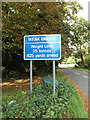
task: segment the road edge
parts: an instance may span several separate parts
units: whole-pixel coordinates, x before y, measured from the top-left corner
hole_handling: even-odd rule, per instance
[[[88,116],[90,116],[88,113],[88,99],[85,94],[85,93],[81,91],[79,87],[76,85],[78,84],[76,84],[69,78],[67,79],[68,81],[69,82],[75,86],[76,90],[80,96],[84,105],[85,109],[86,113],[87,111]],[[60,70],[60,72],[64,77],[68,77],[68,76],[64,74],[63,70]]]

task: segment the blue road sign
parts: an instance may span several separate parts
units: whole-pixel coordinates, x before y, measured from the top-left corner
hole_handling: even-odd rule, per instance
[[[58,34],[54,34],[50,35],[30,35],[24,36],[24,60],[60,60],[61,56],[61,36]]]

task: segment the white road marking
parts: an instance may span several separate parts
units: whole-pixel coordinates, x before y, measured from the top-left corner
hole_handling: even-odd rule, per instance
[[[80,74],[81,73],[75,72],[76,74]]]
[[[82,76],[87,78],[89,77],[87,76]]]

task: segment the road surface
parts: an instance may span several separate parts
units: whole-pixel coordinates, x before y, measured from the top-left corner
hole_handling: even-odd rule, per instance
[[[87,97],[88,97],[88,75],[90,75],[90,73],[82,71],[76,70],[77,69],[68,68],[64,67],[66,68],[62,68],[63,71],[65,75],[66,75],[73,81],[74,81],[81,90],[82,91],[84,92]]]

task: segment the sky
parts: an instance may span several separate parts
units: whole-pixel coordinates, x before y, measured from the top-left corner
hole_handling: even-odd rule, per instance
[[[90,0],[76,0],[82,5],[83,9],[84,10],[80,10],[77,15],[84,18],[86,20],[88,20],[88,3]]]
[[[88,20],[88,3],[90,0],[65,0],[66,2],[71,1],[73,2],[74,1],[80,2],[79,3],[81,6],[82,4],[83,10],[80,10],[77,15],[80,17],[82,17],[86,20]]]

